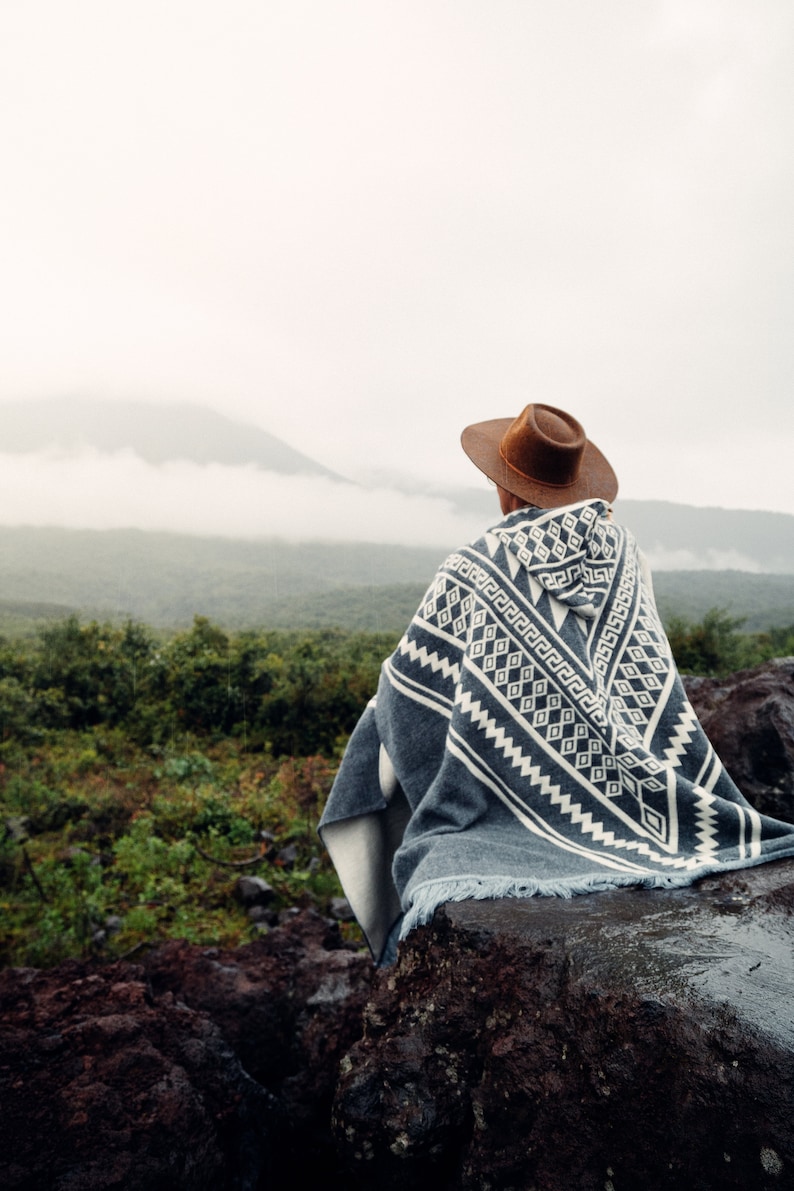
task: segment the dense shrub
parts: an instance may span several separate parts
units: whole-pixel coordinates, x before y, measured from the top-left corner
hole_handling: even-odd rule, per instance
[[[715,608],[708,611],[701,622],[694,623],[681,617],[671,617],[666,627],[672,651],[680,670],[685,673],[702,676],[721,676],[756,665],[774,656],[790,656],[794,651],[794,626],[753,634],[742,633],[743,618],[732,617],[725,609]]]
[[[393,637],[328,630],[302,633],[246,632],[230,635],[203,617],[196,617],[191,629],[159,642],[147,628],[130,621],[120,628],[94,622],[83,625],[75,615],[46,627],[34,644],[0,643],[0,741],[31,741],[52,730],[83,730],[99,726],[122,730],[139,745],[168,744],[188,733],[219,740],[234,736],[248,750],[267,751],[277,756],[333,751],[339,739],[348,735],[377,684],[380,662],[395,644]]]

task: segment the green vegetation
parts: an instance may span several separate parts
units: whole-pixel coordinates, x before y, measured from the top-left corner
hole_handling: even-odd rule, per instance
[[[45,966],[71,956],[115,958],[169,937],[231,946],[250,940],[256,932],[233,894],[239,875],[263,876],[275,891],[275,909],[307,904],[326,911],[330,898],[340,892],[336,877],[316,835],[317,821],[332,781],[333,763],[321,757],[275,762],[271,757],[246,758],[236,745],[211,746],[205,751],[146,753],[116,732],[60,733],[48,750],[16,755],[1,771],[5,833],[0,848],[0,963]]]
[[[254,928],[233,896],[239,875],[261,875],[275,890],[275,909],[308,904],[324,910],[341,889],[315,831],[345,740],[376,685],[381,660],[395,645],[394,637],[339,632],[240,634],[232,636],[200,617],[190,630],[162,642],[134,621],[121,627],[81,622],[72,615],[41,630],[35,641],[0,642],[0,963],[46,965],[74,955],[116,957],[168,937],[232,945],[252,937]]]
[[[308,904],[325,911],[340,887],[315,830],[347,737],[376,686],[381,659],[395,647],[396,635],[333,630],[229,633],[200,616],[188,630],[166,638],[131,620],[122,625],[83,623],[75,615],[46,623],[33,634],[0,642],[0,964],[49,965],[69,956],[118,957],[171,936],[231,946],[251,938],[255,929],[233,896],[237,879],[242,874],[261,876],[275,889],[275,909]],[[724,609],[711,609],[699,623],[673,617],[668,626],[673,651],[683,671],[717,675],[794,651],[794,626],[750,634]]]
[[[711,608],[700,622],[692,622],[683,617],[672,617],[665,626],[673,654],[681,672],[703,676],[722,676],[754,666],[771,658],[794,655],[794,624],[757,633],[741,633],[745,619],[732,617],[724,608]]]
[[[57,730],[120,729],[140,747],[173,747],[189,733],[213,743],[238,738],[246,751],[262,750],[274,756],[331,753],[351,729],[376,686],[381,660],[393,648],[397,636],[326,630],[311,632],[241,632],[230,635],[203,617],[195,617],[192,629],[161,640],[146,627],[130,620],[120,627],[93,621],[84,625],[75,615],[44,626],[33,641],[22,639],[0,643],[0,751],[7,741],[33,743]]]

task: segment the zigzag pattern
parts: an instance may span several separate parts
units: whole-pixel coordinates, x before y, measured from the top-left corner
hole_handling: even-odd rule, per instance
[[[669,738],[669,743],[663,754],[666,761],[673,768],[679,767],[686,754],[687,746],[701,727],[692,707],[688,703],[679,711],[678,722]]]
[[[701,787],[695,786],[694,791],[696,798],[695,814],[697,827],[695,834],[699,842],[695,849],[698,854],[705,857],[715,855],[718,849],[718,827],[719,817],[714,807],[716,801],[715,797]]]
[[[695,868],[702,862],[694,858],[660,854],[642,840],[627,840],[616,837],[613,831],[605,829],[603,823],[594,819],[591,811],[582,811],[582,806],[556,784],[514,744],[513,740],[486,710],[480,700],[473,699],[468,691],[462,691],[458,704],[461,713],[467,715],[512,765],[519,770],[522,778],[527,778],[535,793],[548,797],[552,805],[584,834],[592,836],[592,841],[603,846],[636,853],[644,858],[673,869],[688,870]]]
[[[462,714],[467,715],[477,727],[485,733],[486,739],[491,740],[496,748],[500,750],[513,767],[518,768],[522,778],[527,778],[544,794],[550,794],[553,788],[551,782],[531,760],[513,743],[513,739],[486,711],[479,700],[473,699],[468,691],[462,691],[458,705]]]
[[[402,638],[399,647],[400,653],[419,665],[423,668],[429,667],[433,673],[441,673],[444,678],[450,679],[457,685],[460,680],[460,665],[456,662],[451,662],[445,657],[440,657],[437,652],[431,652],[424,646],[417,646],[415,639]]]

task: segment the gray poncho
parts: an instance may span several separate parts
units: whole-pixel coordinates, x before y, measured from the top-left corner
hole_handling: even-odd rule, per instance
[[[686,697],[631,533],[608,520],[605,502],[593,500],[551,510],[524,508],[512,513],[472,545],[448,556],[396,650],[383,666],[378,690],[353,733],[319,827],[349,899],[376,958],[395,920],[404,913],[402,934],[428,920],[443,901],[491,897],[577,894],[625,885],[670,886],[687,884],[706,874],[794,855],[794,826],[761,816],[743,798],[712,749]]]

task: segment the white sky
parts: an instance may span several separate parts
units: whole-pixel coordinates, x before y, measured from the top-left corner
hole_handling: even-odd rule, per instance
[[[789,0],[164,0],[1,0],[0,22],[0,399],[69,395],[202,403],[262,427],[345,475],[395,471],[454,485],[478,482],[457,443],[467,422],[515,414],[531,399],[559,405],[576,414],[619,472],[623,497],[794,512],[794,336],[792,332],[794,166],[794,7]]]

